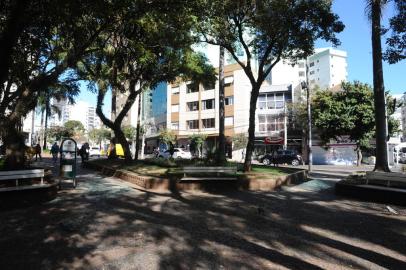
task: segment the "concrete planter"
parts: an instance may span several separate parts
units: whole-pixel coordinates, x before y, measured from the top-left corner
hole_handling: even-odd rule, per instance
[[[177,174],[173,174],[167,177],[158,177],[142,175],[140,174],[125,170],[118,170],[93,163],[86,163],[86,167],[100,171],[102,174],[116,177],[139,186],[142,188],[152,190],[169,190],[173,191],[192,190],[205,190],[203,191],[230,189],[238,190],[265,191],[271,191],[276,189],[283,185],[292,184],[305,180],[307,176],[307,170],[299,170],[291,174],[282,176],[272,177],[268,174],[254,173],[250,173],[239,176],[237,181],[199,181],[179,182],[181,175]]]

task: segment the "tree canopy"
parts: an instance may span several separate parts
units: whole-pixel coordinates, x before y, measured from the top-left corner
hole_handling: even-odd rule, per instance
[[[323,143],[327,146],[331,139],[338,141],[342,137],[347,137],[356,143],[359,151],[370,147],[370,142],[375,133],[374,102],[374,96],[372,88],[367,84],[356,81],[352,83],[348,82],[342,84],[342,90],[334,92],[326,90],[316,92],[312,104],[312,116],[314,120],[314,124]],[[396,120],[391,117],[389,119],[390,127],[389,134],[397,133],[398,125]],[[389,106],[388,111],[389,115],[394,113],[394,99],[388,95],[387,97]]]
[[[251,169],[251,160],[254,147],[255,135],[255,111],[260,87],[270,73],[273,67],[282,59],[295,63],[298,59],[302,59],[312,54],[314,49],[314,42],[318,39],[329,41],[334,45],[338,45],[339,41],[334,34],[343,31],[344,25],[338,20],[338,16],[331,11],[331,1],[288,1],[270,0],[262,1],[240,0],[202,0],[199,10],[200,18],[202,23],[197,25],[197,32],[203,42],[224,47],[238,64],[242,67],[251,84],[250,110],[248,134],[249,138],[247,145],[246,157],[244,167],[247,172]],[[239,56],[241,51],[245,57]]]
[[[390,19],[390,24],[391,36],[387,39],[386,43],[388,46],[386,51],[384,54],[384,58],[391,64],[393,64],[405,59],[406,59],[406,1],[402,0],[395,0],[395,8],[397,11],[396,15]]]

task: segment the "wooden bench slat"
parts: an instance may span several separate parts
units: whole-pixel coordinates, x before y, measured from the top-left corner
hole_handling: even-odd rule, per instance
[[[16,175],[4,176],[0,176],[0,180],[13,180],[18,179],[35,178],[39,178],[44,177],[44,174],[27,174],[25,175]]]
[[[34,169],[32,170],[23,170],[7,171],[0,171],[0,176],[7,175],[18,175],[23,174],[40,173],[44,173],[44,169]]]
[[[51,186],[51,184],[34,184],[36,185],[20,186],[12,187],[0,188],[0,192],[12,191],[19,190],[26,190],[33,189],[46,188]]]
[[[237,178],[235,177],[185,177],[180,179],[182,180],[180,181],[197,181],[204,180],[202,181],[209,180],[224,180],[228,181],[237,180]]]

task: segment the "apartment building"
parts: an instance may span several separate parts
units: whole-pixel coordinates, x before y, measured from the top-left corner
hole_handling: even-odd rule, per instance
[[[219,132],[219,103],[218,82],[214,85],[209,86],[199,85],[193,82],[179,82],[177,83],[168,84],[167,91],[167,106],[168,110],[167,117],[168,128],[176,133],[178,140],[178,145],[187,147],[189,143],[189,136],[196,133],[205,134],[208,136],[207,143],[207,147],[212,147],[216,144]],[[275,144],[284,144],[285,140],[286,121],[284,114],[285,106],[286,102],[292,100],[292,84],[272,85],[265,81],[262,87],[261,87],[257,105],[256,120],[256,144],[263,145],[265,138],[270,138]],[[251,86],[250,82],[244,72],[238,64],[225,65],[225,135],[227,139],[227,145],[231,150],[232,136],[240,133],[247,134],[249,125],[249,114]]]
[[[347,52],[331,48],[319,48],[321,49],[316,49],[314,54],[307,59],[308,71],[308,77],[309,85],[313,88],[317,86],[321,89],[329,89],[341,84],[342,81],[347,81],[348,76],[347,67]]]

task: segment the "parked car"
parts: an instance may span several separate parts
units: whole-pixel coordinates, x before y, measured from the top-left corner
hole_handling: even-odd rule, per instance
[[[172,157],[176,159],[191,159],[192,157],[191,152],[181,148],[174,148],[174,152]],[[170,151],[168,150],[163,150],[165,151],[160,151],[158,157],[162,158],[166,158],[166,159],[171,157]]]
[[[302,165],[303,164],[303,160],[301,156],[294,150],[277,150],[275,154],[276,155],[269,154],[265,154],[259,161],[265,165],[276,164],[290,164],[294,166]]]
[[[93,146],[92,148],[91,146],[89,153],[90,157],[95,156],[100,157],[101,155],[101,151],[99,147],[95,146]]]

